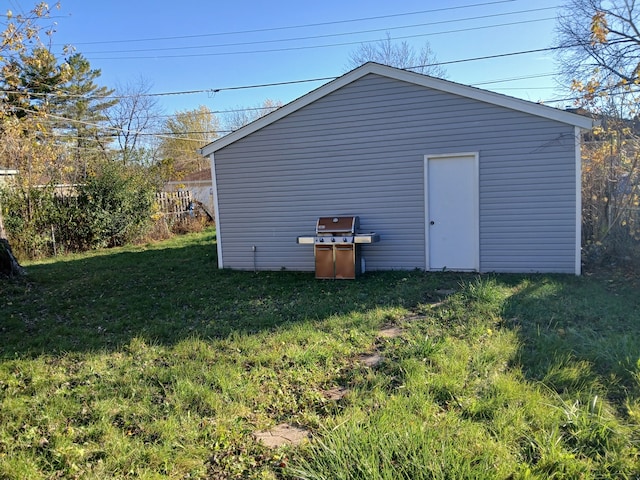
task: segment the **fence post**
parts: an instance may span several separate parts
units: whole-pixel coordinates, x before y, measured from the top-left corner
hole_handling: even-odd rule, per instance
[[[54,256],[57,256],[57,251],[55,234],[55,230],[53,225],[51,225],[51,233],[53,248],[53,252]]]

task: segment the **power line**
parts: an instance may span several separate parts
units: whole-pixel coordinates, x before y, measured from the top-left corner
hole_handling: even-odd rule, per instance
[[[263,44],[288,42],[355,35],[412,28],[431,26],[498,17],[551,10],[555,10],[557,7],[546,7],[542,8],[532,9],[470,17],[417,24],[406,25],[348,32],[336,33],[278,39],[250,41],[230,43],[224,43],[213,45],[182,46],[178,47],[149,48],[121,50],[85,51],[82,53],[86,55],[103,54],[147,52],[167,51],[230,47]],[[479,28],[490,28],[490,25]],[[527,20],[529,22],[538,20]]]
[[[636,90],[622,91],[615,91],[616,86],[606,86],[597,90],[594,94],[595,98],[600,94],[605,94],[608,96],[612,96],[633,95],[640,94],[640,89]],[[555,99],[548,100],[547,103],[554,103],[561,102],[574,101],[584,99],[580,95],[575,97],[571,97]],[[638,103],[635,100],[634,103]]]
[[[153,97],[183,95],[199,94],[206,93],[216,93],[227,91],[274,87],[297,84],[336,80],[337,76],[323,77],[286,81],[223,87],[203,89],[179,91],[151,93],[143,93],[135,95],[116,95],[91,97],[98,99],[116,99],[129,98],[133,96],[148,96]],[[514,56],[552,51],[571,47],[559,46],[536,49],[526,50],[477,57],[473,57],[413,66],[405,69],[408,70],[431,66],[438,66],[468,62],[486,60]],[[55,94],[48,94],[32,92],[23,92],[26,94],[34,96],[50,96],[55,97]],[[22,93],[8,90],[0,90],[0,93]],[[493,82],[499,82],[505,80],[498,80],[496,81],[478,83],[474,85],[487,84]],[[86,97],[78,95],[81,99]],[[72,98],[75,95],[67,95]],[[64,97],[66,93],[59,96]],[[538,76],[531,76],[532,79]]]
[[[385,39],[379,38],[372,40],[356,41],[335,43],[320,45],[285,47],[259,50],[251,50],[227,52],[207,52],[190,54],[172,55],[134,56],[102,57],[91,57],[95,60],[128,60],[182,58],[237,55],[267,53],[281,52],[286,51],[296,51],[312,49],[325,48],[354,45],[384,41]],[[555,20],[555,16],[546,18],[504,23],[485,26],[473,27],[423,34],[407,35],[394,38],[394,40],[402,40],[415,38],[428,37],[438,35],[471,31],[508,26]]]
[[[53,119],[59,121],[66,121],[72,123],[84,125],[115,132],[116,135],[129,134],[140,136],[149,136],[161,139],[174,139],[178,138],[182,140],[197,142],[201,145],[204,140],[201,138],[195,138],[183,137],[186,135],[215,135],[233,132],[235,130],[218,129],[211,131],[167,132],[147,132],[116,127],[89,122],[65,117],[48,113],[44,113],[45,118]],[[552,74],[545,74],[543,75],[537,75],[498,80],[483,83],[491,83],[549,76]],[[573,101],[580,97],[571,97],[568,98],[549,100],[543,103],[553,103],[567,101]],[[81,137],[53,133],[48,135],[56,137],[72,139],[73,140],[81,139]],[[33,110],[22,108],[20,109],[28,113],[39,113]],[[615,92],[610,95],[620,95]],[[600,91],[605,91],[608,89],[604,88]],[[561,48],[559,47],[550,47],[553,48]],[[539,48],[537,51],[543,50]]]
[[[543,74],[529,75],[525,76],[513,77],[503,79],[491,80],[480,82],[476,82],[470,85],[475,86],[486,85],[491,84],[507,82],[540,78],[555,76],[557,74],[551,73],[545,73]]]
[[[232,132],[233,130],[198,131],[180,132],[147,132],[135,130],[131,130],[90,122],[75,119],[44,112],[46,118],[89,126],[109,131],[116,132],[117,135],[124,134],[129,134],[141,136],[151,136],[160,139],[174,139],[177,137],[184,140],[202,143],[204,139],[198,138],[192,138],[184,137],[184,135],[194,135],[228,133]],[[495,83],[548,76],[553,74],[538,75],[526,76],[482,82],[479,84]],[[245,88],[253,88],[294,83],[298,81],[291,81],[289,82],[280,82],[273,84],[265,84],[259,85],[231,87],[216,89],[218,91],[223,90]],[[552,49],[557,49],[563,47],[550,47],[546,49],[539,49],[521,52],[514,52],[498,55],[502,56],[545,51]],[[17,107],[28,113],[39,113],[33,110]],[[467,61],[489,58],[490,56],[485,57],[478,57],[471,59],[464,59]],[[257,107],[249,110],[259,110],[273,108],[271,107]],[[330,77],[329,79],[333,80],[338,77]],[[245,111],[242,109],[235,111]],[[276,109],[280,107],[272,107]]]
[[[139,130],[132,130],[95,123],[66,117],[46,112],[41,112],[21,107],[19,107],[23,112],[36,114],[41,113],[46,118],[78,124],[115,132],[119,135],[122,134],[128,134],[142,136],[153,136],[162,139],[174,139],[174,137],[172,136],[159,133],[152,133]],[[183,138],[185,140],[203,143],[203,139]]]
[[[553,88],[553,86],[548,86],[544,87],[498,87],[494,90],[498,91],[502,91],[509,90],[507,91],[520,90],[527,90],[525,91],[534,90],[548,90]]]
[[[556,46],[554,47],[550,47],[512,52],[485,56],[441,62],[437,62],[429,65],[438,66],[443,65],[455,64],[470,61],[476,61],[492,59],[501,58],[512,56],[536,53],[559,50],[568,47],[560,46]],[[423,65],[421,66],[411,67],[413,68],[417,68],[425,66],[429,66],[427,65]]]
[[[144,93],[129,95],[115,95],[90,97],[89,99],[120,99],[136,97],[152,97],[209,93],[217,93],[223,91],[280,86],[295,84],[334,80],[337,77],[322,77],[310,79],[276,82],[262,84],[216,88],[192,90],[154,93]],[[0,93],[9,93],[16,94],[23,93],[31,96],[52,97],[87,98],[81,95],[65,94],[58,94],[35,92],[22,92],[10,90],[0,90]]]
[[[25,14],[24,10],[20,4],[19,1],[15,0],[9,0],[9,2],[16,10],[20,12],[20,15],[24,15]]]
[[[75,42],[76,45],[110,44],[117,43],[125,43],[155,41],[173,40],[221,36],[228,35],[236,35],[276,31],[342,24],[392,18],[430,13],[435,13],[484,6],[507,3],[511,3],[517,0],[498,0],[494,1],[457,6],[411,12],[376,16],[316,23],[275,27],[216,33],[175,36],[135,39],[113,40],[82,42]]]

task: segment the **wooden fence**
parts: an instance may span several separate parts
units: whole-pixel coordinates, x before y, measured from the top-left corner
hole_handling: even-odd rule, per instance
[[[194,209],[195,205],[190,191],[178,191],[176,192],[158,192],[156,195],[156,200],[159,204],[160,210],[165,216],[177,221],[182,221],[194,215]]]

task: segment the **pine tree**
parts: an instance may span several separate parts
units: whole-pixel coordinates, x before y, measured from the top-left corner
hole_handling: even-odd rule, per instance
[[[107,118],[106,111],[118,103],[117,98],[110,98],[114,91],[104,86],[97,85],[95,81],[100,77],[101,73],[100,69],[92,69],[89,62],[82,54],[76,53],[67,59],[66,64],[69,72],[65,82],[60,86],[58,94],[53,101],[51,112],[56,125],[56,129],[67,149],[67,159],[66,163],[71,173],[70,183],[75,183],[86,177],[87,168],[93,158],[103,158],[113,135],[106,125]]]

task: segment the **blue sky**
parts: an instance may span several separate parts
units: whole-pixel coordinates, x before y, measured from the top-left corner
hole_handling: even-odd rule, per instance
[[[554,45],[555,16],[563,0],[436,0],[358,1],[336,0],[309,1],[275,0],[267,2],[232,0],[224,1],[184,0],[180,2],[137,0],[112,0],[99,2],[90,0],[61,0],[61,9],[54,12],[56,27],[53,49],[60,49],[63,44],[71,44],[102,72],[99,83],[109,86],[145,78],[153,92],[177,92],[218,89],[339,76],[346,71],[349,54],[361,43],[384,38],[387,32],[395,39],[403,39],[419,50],[427,40],[441,63],[543,48]],[[559,89],[553,75],[558,70],[551,51],[483,60],[467,61],[445,65],[450,80],[534,101],[562,98],[567,92]],[[326,82],[310,82],[274,87],[222,90],[216,93],[180,94],[158,97],[166,114],[205,105],[214,111],[253,106],[268,98],[287,103]],[[30,9],[33,4],[26,0],[3,0],[14,11]]]

